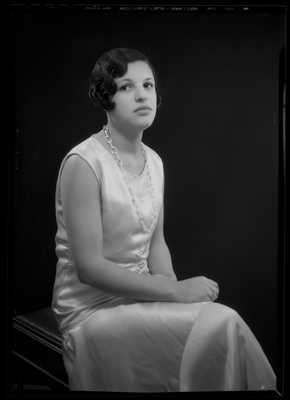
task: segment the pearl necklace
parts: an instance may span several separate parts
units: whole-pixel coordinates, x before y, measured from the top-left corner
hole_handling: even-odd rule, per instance
[[[104,126],[102,130],[105,136],[105,142],[109,145],[111,153],[116,157],[116,162],[119,167],[128,189],[130,193],[132,202],[140,224],[142,228],[145,233],[151,233],[154,228],[157,221],[157,213],[155,207],[154,188],[152,184],[151,173],[146,153],[141,143],[140,144],[140,149],[145,161],[146,171],[148,183],[148,189],[150,193],[150,200],[152,205],[151,224],[149,228],[146,227],[138,205],[136,201],[134,193],[132,189],[125,170],[123,166],[123,163],[119,156],[116,148],[112,144],[112,139],[109,134],[109,130],[107,126]]]

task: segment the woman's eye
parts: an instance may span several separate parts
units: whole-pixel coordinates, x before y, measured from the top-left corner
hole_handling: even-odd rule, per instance
[[[124,85],[120,87],[119,90],[124,91],[128,90],[131,86],[129,85]]]
[[[128,84],[124,85],[123,85],[118,89],[121,91],[127,91],[133,88],[133,86]],[[143,84],[144,88],[149,89],[154,87],[154,84],[150,82],[147,82]]]
[[[148,83],[150,82],[144,84],[145,89],[146,88],[153,88],[154,86],[154,84],[152,83]]]

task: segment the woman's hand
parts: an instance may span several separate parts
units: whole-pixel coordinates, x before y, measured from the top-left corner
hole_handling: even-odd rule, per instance
[[[219,294],[219,288],[217,283],[203,276],[202,276],[192,278],[176,282],[176,291],[175,293],[176,301],[181,302],[188,303],[208,301],[215,301]]]

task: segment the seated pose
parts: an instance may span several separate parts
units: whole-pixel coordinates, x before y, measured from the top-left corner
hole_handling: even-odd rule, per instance
[[[133,49],[114,49],[104,54],[96,63],[92,73],[89,94],[95,105],[106,112],[107,124],[98,133],[94,134],[72,149],[65,157],[60,168],[56,190],[56,216],[57,220],[56,251],[58,258],[52,304],[63,338],[63,356],[71,390],[125,392],[167,392],[200,391],[263,390],[276,389],[276,377],[263,351],[250,329],[235,310],[215,302],[220,293],[217,282],[202,276],[178,281],[173,270],[170,254],[163,235],[163,199],[164,181],[162,161],[156,153],[142,142],[143,131],[153,123],[160,100],[154,69],[146,57]]]

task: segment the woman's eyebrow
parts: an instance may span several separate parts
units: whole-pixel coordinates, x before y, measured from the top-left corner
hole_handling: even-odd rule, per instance
[[[123,78],[125,79],[120,79],[122,80],[118,81],[118,83],[127,82],[132,82],[132,80],[128,78]]]
[[[133,82],[133,80],[129,78],[126,78],[122,79],[116,83],[129,82]],[[149,78],[145,78],[144,81],[153,80],[155,79],[152,77],[147,77]]]

